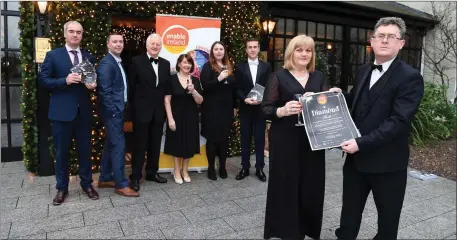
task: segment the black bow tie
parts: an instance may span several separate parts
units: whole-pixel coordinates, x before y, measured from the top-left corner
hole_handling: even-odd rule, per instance
[[[152,57],[150,57],[150,62],[152,63],[153,62],[157,64],[158,64],[159,59],[158,58],[156,59]]]
[[[382,65],[380,65],[372,64],[371,67],[372,70],[377,69],[380,71],[378,72],[382,72],[383,68],[382,69]]]

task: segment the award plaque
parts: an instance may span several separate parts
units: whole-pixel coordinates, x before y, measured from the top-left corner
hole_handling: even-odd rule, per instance
[[[302,114],[303,120],[311,147],[313,151],[318,150],[340,147],[341,143],[361,136],[352,119],[343,94],[334,92],[320,92],[300,99],[303,107]]]

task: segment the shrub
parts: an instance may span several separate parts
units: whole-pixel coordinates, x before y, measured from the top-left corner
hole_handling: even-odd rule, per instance
[[[424,95],[417,113],[416,114],[412,124],[412,130],[410,136],[410,143],[417,146],[423,146],[427,144],[431,144],[436,143],[440,140],[444,140],[450,138],[455,131],[456,127],[456,111],[455,106],[447,102],[446,96],[446,86],[428,82],[425,82],[424,91]]]

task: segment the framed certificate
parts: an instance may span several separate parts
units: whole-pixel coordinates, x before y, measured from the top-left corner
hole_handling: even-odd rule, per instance
[[[300,99],[303,108],[302,113],[303,120],[308,138],[313,151],[317,150],[340,147],[341,143],[347,140],[361,136],[352,119],[343,94],[332,92],[320,92]]]

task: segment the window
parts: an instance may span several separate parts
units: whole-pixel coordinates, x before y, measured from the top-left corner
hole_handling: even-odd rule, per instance
[[[22,112],[20,111],[21,95],[21,88],[22,84],[19,43],[20,31],[18,26],[19,20],[19,1],[1,1],[1,51],[0,55],[1,59],[1,132],[2,156],[4,151],[14,149],[19,151],[23,141],[22,136],[22,126],[21,128]]]
[[[423,34],[420,30],[412,28],[408,28],[405,37],[405,44],[403,48],[400,53],[400,56],[402,60],[409,64],[413,67],[419,70],[420,70],[421,65],[422,49],[422,40],[424,35]]]
[[[330,75],[329,80],[332,85],[338,85],[341,80],[341,75],[342,71],[341,67],[342,61],[342,41],[343,37],[342,30],[342,26],[338,25],[322,23],[318,23],[310,21],[299,20],[283,18],[279,18],[275,30],[270,39],[270,49],[273,50],[273,59],[269,62],[273,63],[274,72],[278,70],[283,66],[284,56],[284,52],[290,40],[297,35],[301,34],[305,34],[311,37],[315,40],[316,50],[321,52],[326,56]]]
[[[364,64],[369,62],[374,61],[374,56],[372,52],[371,46],[369,41],[372,34],[372,29],[350,27],[350,34],[348,68],[352,70],[348,75],[348,85],[354,85],[356,69],[360,66]]]

